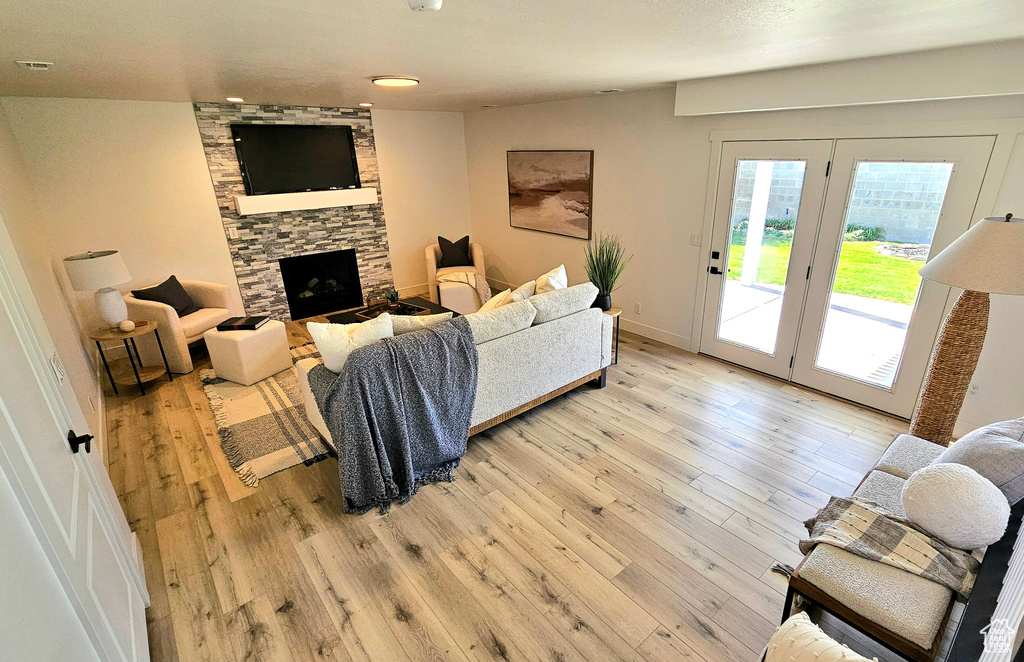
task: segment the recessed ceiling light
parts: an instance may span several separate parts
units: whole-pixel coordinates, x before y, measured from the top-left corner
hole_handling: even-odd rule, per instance
[[[361,107],[368,108],[373,106],[373,103],[367,102],[362,102],[358,104]]]
[[[618,88],[611,88],[609,89],[601,90],[597,91],[597,94],[609,94],[620,93],[625,90]]]
[[[226,97],[226,101],[234,103],[243,103],[244,99],[240,97]]]
[[[417,78],[409,76],[377,76],[372,78],[372,82],[378,86],[391,87],[406,87],[418,85],[420,81]]]
[[[49,71],[54,66],[54,62],[21,60],[16,60],[17,65],[22,68],[35,71]]]

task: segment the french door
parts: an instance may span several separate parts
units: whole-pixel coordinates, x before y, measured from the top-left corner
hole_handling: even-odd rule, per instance
[[[700,351],[902,416],[911,415],[947,298],[948,287],[921,280],[917,273],[924,262],[969,228],[995,140],[994,136],[963,137],[730,142],[723,145]]]

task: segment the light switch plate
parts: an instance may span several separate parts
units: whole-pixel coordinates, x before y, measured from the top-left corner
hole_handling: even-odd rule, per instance
[[[702,242],[702,237],[701,233],[691,233],[690,244],[694,246],[701,246]]]

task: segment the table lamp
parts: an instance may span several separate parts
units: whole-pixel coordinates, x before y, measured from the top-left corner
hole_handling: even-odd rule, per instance
[[[64,258],[64,266],[74,291],[95,291],[95,301],[101,319],[111,327],[115,328],[128,317],[127,306],[121,294],[114,286],[128,282],[131,277],[118,251],[108,250],[107,251],[89,252]]]
[[[946,248],[926,263],[919,273],[923,278],[964,290],[955,303],[940,330],[911,423],[910,434],[943,445],[949,445],[953,438],[953,430],[981,352],[987,329],[990,305],[989,294],[1024,295],[1024,222],[1008,213],[1005,217],[989,217],[978,222]]]

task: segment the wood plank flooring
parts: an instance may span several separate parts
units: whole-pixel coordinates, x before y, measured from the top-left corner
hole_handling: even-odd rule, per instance
[[[425,487],[411,502],[384,515],[342,515],[336,459],[293,468],[247,488],[226,463],[197,370],[139,396],[108,397],[108,460],[111,479],[142,546],[152,605],[147,611],[152,661],[469,660],[589,660],[730,662],[755,660],[779,620],[786,583],[768,570],[777,561],[797,563],[802,524],[833,493],[847,494],[906,422],[745,370],[623,333],[619,365],[610,367],[607,389],[581,388],[472,438],[455,482]],[[293,322],[288,329],[294,344],[304,341],[304,329]]]

